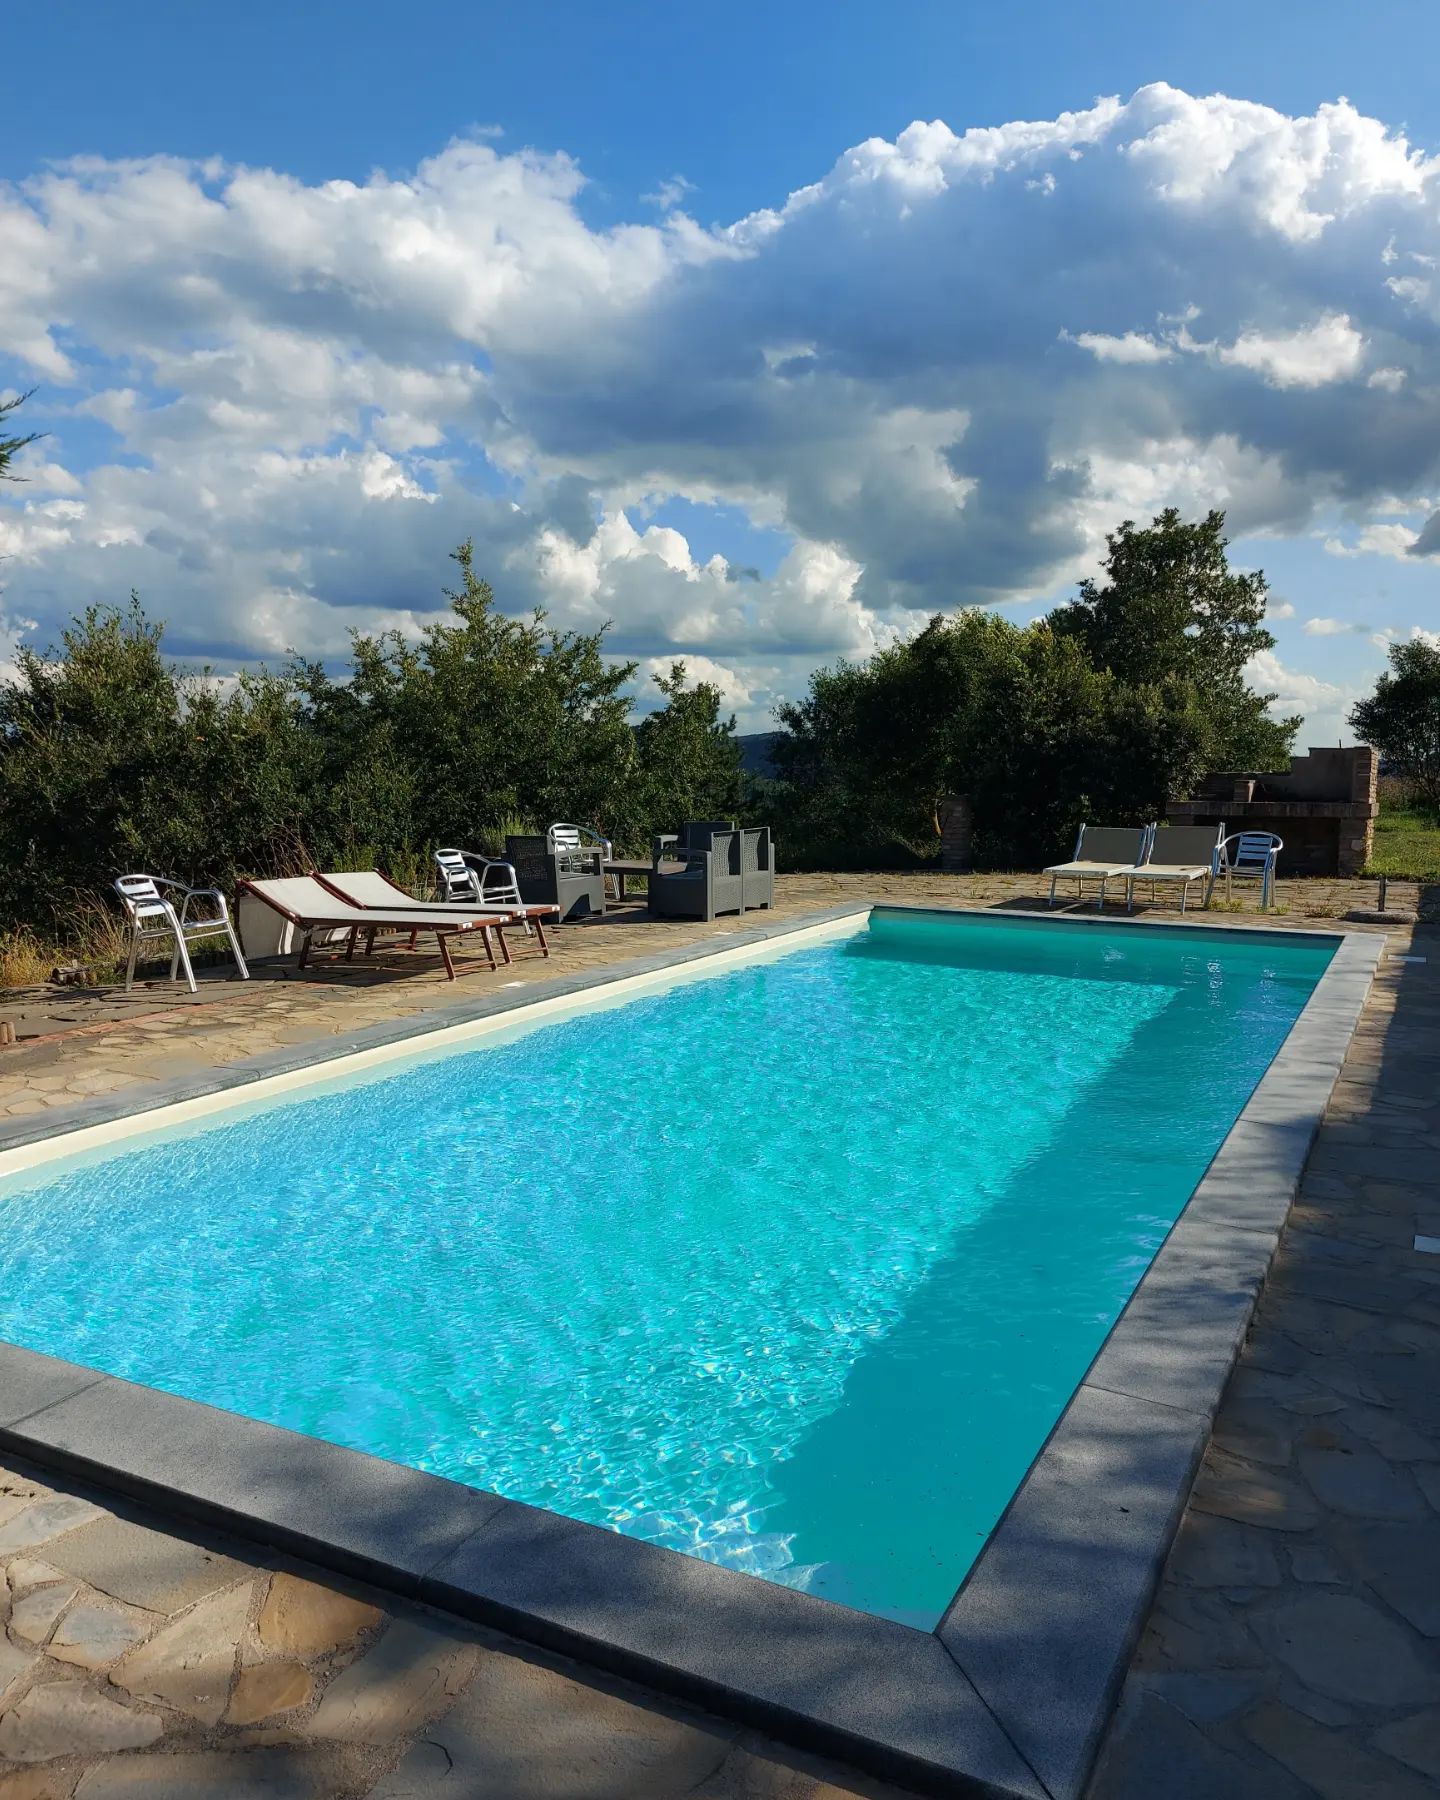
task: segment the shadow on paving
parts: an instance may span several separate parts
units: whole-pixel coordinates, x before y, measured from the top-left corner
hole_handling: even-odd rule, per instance
[[[1088,1794],[1092,1800],[1434,1800],[1440,1767],[1440,1259],[1414,1250],[1415,1234],[1440,1236],[1440,930],[1393,934],[1254,1315]]]

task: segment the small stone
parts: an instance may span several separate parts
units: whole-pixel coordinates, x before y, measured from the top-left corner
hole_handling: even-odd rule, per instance
[[[1229,1752],[1177,1710],[1151,1694],[1127,1694],[1104,1744],[1096,1778],[1088,1791],[1107,1800],[1216,1800],[1314,1800],[1313,1792],[1272,1764],[1262,1768]]]
[[[40,1660],[35,1653],[13,1643],[0,1630],[0,1705],[4,1704],[6,1696],[16,1685]]]
[[[1356,1746],[1338,1732],[1316,1728],[1314,1723],[1284,1706],[1269,1703],[1256,1709],[1244,1722],[1245,1733],[1271,1758],[1305,1782],[1321,1800],[1354,1800],[1361,1795],[1385,1796],[1385,1800],[1434,1800],[1427,1785],[1413,1781]]]
[[[54,1496],[29,1505],[0,1525],[0,1556],[6,1556],[52,1539],[100,1516],[101,1509],[88,1502],[69,1496]]]
[[[0,1773],[0,1800],[70,1800],[74,1775],[61,1775],[39,1765],[7,1774]]]
[[[336,1792],[334,1769],[325,1765],[312,1749],[254,1749],[235,1751],[220,1750],[141,1755],[115,1759],[86,1771],[75,1791],[75,1800],[263,1800],[324,1800]]]
[[[1440,1456],[1440,1443],[1425,1438],[1402,1419],[1390,1412],[1379,1409],[1355,1407],[1346,1411],[1341,1422],[1350,1430],[1367,1441],[1378,1454],[1387,1459],[1404,1462],[1433,1460]]]
[[[105,1514],[69,1538],[65,1546],[64,1568],[93,1588],[122,1602],[166,1615],[179,1612],[220,1588],[230,1586],[248,1572],[250,1566],[200,1545]]]
[[[724,1762],[739,1728],[680,1720],[501,1651],[487,1651],[465,1696],[426,1732],[390,1777],[373,1788],[370,1800],[424,1800],[451,1787],[457,1795],[502,1795],[513,1800],[672,1800],[681,1795],[779,1800],[791,1790],[760,1782],[765,1770],[752,1771],[752,1785],[701,1786]],[[836,1790],[815,1785],[795,1789],[792,1800],[839,1800]]]
[[[72,1607],[50,1641],[49,1654],[57,1660],[88,1669],[98,1669],[106,1666],[142,1641],[158,1620],[141,1621],[88,1602],[83,1602]]]
[[[1255,1676],[1208,1674],[1200,1672],[1173,1672],[1152,1671],[1142,1674],[1132,1674],[1131,1679],[1157,1695],[1197,1724],[1205,1725],[1230,1716],[1250,1703],[1259,1691],[1259,1678]]]
[[[390,1625],[378,1642],[332,1681],[306,1728],[311,1736],[368,1744],[387,1744],[403,1736],[430,1717],[459,1691],[474,1661],[475,1650],[449,1634],[403,1618]]]
[[[55,1681],[34,1686],[0,1718],[0,1757],[21,1763],[42,1762],[65,1755],[95,1754],[139,1748],[154,1742],[164,1733],[161,1719],[138,1712],[76,1681]]]
[[[217,1724],[226,1709],[239,1641],[248,1617],[251,1588],[248,1583],[202,1601],[158,1630],[147,1642],[125,1655],[109,1677],[115,1684],[140,1698],[172,1706],[205,1725]]]
[[[1285,1679],[1279,1683],[1278,1699],[1317,1723],[1328,1726],[1343,1726],[1353,1723],[1357,1715],[1354,1709],[1342,1702],[1312,1692],[1293,1680]]]
[[[79,1591],[75,1583],[62,1583],[32,1589],[12,1606],[10,1628],[13,1635],[33,1644],[43,1645],[60,1617]]]
[[[314,1680],[302,1664],[290,1660],[254,1665],[241,1670],[225,1716],[225,1723],[238,1726],[254,1724],[307,1703],[314,1692]]]
[[[37,1586],[64,1581],[66,1577],[63,1571],[46,1562],[21,1555],[11,1560],[6,1571],[11,1600],[17,1599]]]
[[[1212,1447],[1206,1458],[1192,1496],[1192,1504],[1201,1510],[1242,1523],[1279,1531],[1299,1531],[1311,1528],[1319,1515],[1313,1499],[1289,1477],[1256,1467]]]
[[[1250,1622],[1255,1635],[1303,1685],[1335,1699],[1392,1707],[1420,1704],[1440,1694],[1440,1679],[1417,1655],[1405,1630],[1359,1597],[1315,1591],[1281,1601],[1272,1612],[1256,1614]]]
[[[1289,1554],[1292,1575],[1298,1581],[1315,1584],[1337,1584],[1345,1581],[1345,1575],[1336,1561],[1325,1551],[1317,1547],[1306,1546],[1292,1549]]]
[[[1325,1507],[1354,1517],[1401,1520],[1422,1517],[1424,1508],[1410,1481],[1374,1452],[1303,1448],[1299,1453],[1299,1466],[1305,1479]]]
[[[1188,1592],[1172,1585],[1162,1593],[1147,1622],[1148,1665],[1169,1671],[1182,1670],[1212,1673],[1219,1670],[1240,1670],[1261,1666],[1264,1659],[1244,1628],[1227,1607],[1207,1592]]]
[[[1308,1416],[1317,1416],[1330,1414],[1343,1410],[1345,1402],[1335,1396],[1323,1394],[1307,1394],[1281,1403],[1290,1411]]]
[[[302,1658],[329,1653],[354,1641],[363,1632],[379,1624],[385,1616],[380,1609],[343,1593],[283,1571],[273,1574],[258,1623],[259,1639],[269,1648]]]
[[[1178,1581],[1204,1587],[1269,1587],[1278,1585],[1282,1577],[1274,1550],[1257,1529],[1195,1510],[1187,1513],[1173,1554],[1172,1569]]]
[[[1373,1742],[1385,1752],[1440,1783],[1440,1711],[1428,1709],[1408,1718],[1386,1725],[1376,1733]]]
[[[1416,1524],[1371,1524],[1344,1530],[1340,1546],[1363,1578],[1387,1604],[1427,1637],[1440,1638],[1440,1533],[1429,1520]]]
[[[1293,1429],[1291,1420],[1277,1420],[1273,1412],[1257,1406],[1224,1409],[1216,1422],[1213,1441],[1223,1450],[1249,1461],[1284,1467],[1290,1459],[1291,1445],[1288,1426]]]

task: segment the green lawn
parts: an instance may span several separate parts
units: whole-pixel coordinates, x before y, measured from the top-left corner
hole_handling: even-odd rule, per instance
[[[1425,882],[1440,882],[1440,826],[1413,812],[1402,810],[1383,810],[1376,822],[1373,854],[1364,871],[1365,875],[1382,875]]]

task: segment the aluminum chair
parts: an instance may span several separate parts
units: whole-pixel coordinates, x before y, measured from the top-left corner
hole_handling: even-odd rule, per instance
[[[439,899],[446,903],[481,902],[516,908],[523,907],[516,870],[508,861],[454,848],[441,848],[433,853],[438,873]]]
[[[1233,879],[1258,879],[1261,884],[1261,910],[1268,910],[1273,897],[1274,874],[1278,855],[1284,846],[1283,839],[1271,833],[1254,831],[1235,833],[1224,838],[1219,847],[1206,898],[1207,905],[1218,875],[1224,875],[1227,902],[1231,897]]]
[[[546,839],[549,851],[563,855],[574,854],[592,855],[597,849],[604,859],[610,859],[613,852],[612,842],[591,828],[557,821],[547,828]]]
[[[198,991],[188,949],[190,943],[206,937],[223,936],[227,939],[241,979],[250,978],[223,894],[215,888],[192,888],[177,880],[145,874],[128,874],[113,881],[133,930],[125,977],[125,991],[131,992],[141,943],[171,938],[173,943],[169,980],[174,981],[181,967],[190,992]],[[217,910],[215,917],[191,918],[188,911],[193,900],[212,899]],[[161,889],[171,889],[183,895],[178,912],[173,903],[162,894]]]

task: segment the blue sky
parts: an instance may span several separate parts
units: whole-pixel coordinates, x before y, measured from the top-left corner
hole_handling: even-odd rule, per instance
[[[1278,686],[1329,737],[1395,637],[1440,629],[1440,572],[1423,533],[1440,500],[1440,456],[1423,401],[1440,375],[1429,274],[1439,189],[1396,150],[1440,151],[1440,23],[1424,1],[1062,5],[453,5],[106,4],[53,0],[0,26],[11,84],[0,167],[0,389],[38,386],[31,414],[52,433],[0,513],[0,648],[136,581],[185,654],[238,661],[341,650],[347,624],[416,626],[445,572],[436,547],[472,529],[504,599],[582,626],[614,616],[617,646],[650,665],[681,653],[724,685],[752,726],[818,662],[865,652],[940,604],[1001,603],[1028,617],[1084,570],[1105,525],[1151,504],[1229,504],[1241,560],[1268,568],[1281,606]],[[965,133],[999,128],[993,166]],[[946,136],[903,135],[914,120],[945,122]],[[1129,103],[1114,119],[1089,112],[1103,95]]]

